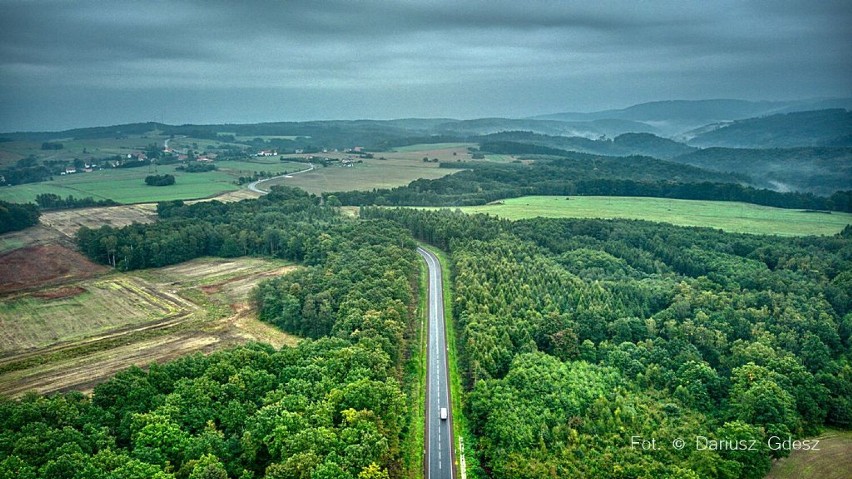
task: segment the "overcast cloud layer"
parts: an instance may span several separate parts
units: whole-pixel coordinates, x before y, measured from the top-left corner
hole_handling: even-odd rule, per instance
[[[522,116],[565,111],[585,111],[624,107],[646,101],[669,99],[741,98],[770,100],[852,96],[852,4],[847,1],[534,1],[262,1],[0,1],[0,131],[48,130],[139,121],[210,123],[359,118]]]

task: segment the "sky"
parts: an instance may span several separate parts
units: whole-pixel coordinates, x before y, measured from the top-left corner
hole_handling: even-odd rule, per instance
[[[447,118],[516,117],[571,111],[597,111],[657,100],[731,98],[751,100],[783,100],[852,96],[852,3],[847,0],[699,1],[649,1],[635,0],[559,1],[513,0],[313,1],[0,0],[0,131],[36,131],[148,121],[170,123],[242,123],[328,119],[439,117]]]

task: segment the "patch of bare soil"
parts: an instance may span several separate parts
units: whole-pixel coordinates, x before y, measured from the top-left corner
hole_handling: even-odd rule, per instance
[[[33,293],[32,296],[38,298],[50,300],[53,299],[59,299],[73,297],[86,292],[86,289],[78,286],[71,286],[54,289],[41,291]]]
[[[40,219],[41,223],[60,232],[67,237],[72,237],[83,226],[91,228],[97,228],[106,225],[118,228],[134,223],[149,223],[156,220],[156,204],[140,204],[136,205],[126,205],[110,207],[97,207],[54,211],[43,213]]]
[[[41,244],[62,242],[64,239],[67,243],[67,238],[57,231],[43,225],[38,225],[19,231],[11,232],[0,235],[0,254],[16,249]]]
[[[47,244],[22,248],[0,254],[0,294],[5,294],[64,283],[92,277],[108,271],[106,267],[93,263],[79,253],[63,246],[56,244]]]
[[[240,201],[246,199],[255,199],[261,196],[261,194],[247,189],[238,190],[227,192],[208,198],[186,201],[186,204],[194,204],[194,203],[210,201],[231,202]]]

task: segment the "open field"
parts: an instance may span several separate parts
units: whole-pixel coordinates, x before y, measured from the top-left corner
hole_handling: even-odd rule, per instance
[[[335,165],[325,167],[319,166],[314,170],[288,178],[279,179],[265,184],[266,187],[282,184],[301,188],[315,194],[326,192],[356,190],[370,190],[376,188],[389,188],[405,185],[418,178],[435,179],[457,172],[457,169],[439,168],[439,162],[424,162],[422,158],[437,159],[441,162],[469,161],[470,155],[467,151],[467,144],[437,144],[435,145],[416,145],[406,148],[418,148],[414,150],[383,152],[377,152],[374,159],[362,159],[363,163],[357,163],[350,167]],[[355,156],[344,153],[328,153],[317,155],[334,159],[341,159]]]
[[[147,135],[132,135],[120,138],[82,139],[56,138],[50,141],[62,143],[63,148],[59,150],[41,150],[42,142],[24,141],[13,141],[0,143],[0,167],[13,164],[18,160],[27,157],[32,154],[41,159],[50,160],[66,160],[76,158],[84,159],[101,158],[143,150],[150,144],[161,146],[167,137],[161,135],[157,132],[151,132]]]
[[[229,202],[240,201],[246,199],[255,199],[263,195],[247,189],[236,190],[227,192],[211,197],[200,199],[186,201],[186,204],[192,204],[200,202],[212,201]],[[138,205],[143,207],[144,205]]]
[[[278,157],[267,157],[263,158],[254,158],[250,160],[237,160],[219,161],[215,162],[216,166],[222,171],[228,172],[237,177],[246,175],[258,171],[270,171],[281,172],[286,171],[290,172],[304,169],[308,166],[304,163],[284,161],[279,160]]]
[[[200,173],[188,173],[175,170],[178,165],[100,170],[95,172],[53,176],[53,180],[0,188],[0,200],[15,202],[33,202],[38,194],[51,193],[64,197],[70,195],[80,198],[110,199],[125,204],[132,204],[174,200],[202,199],[237,191],[242,187],[234,183],[240,176],[249,176],[258,171],[281,173],[305,169],[305,163],[288,161],[287,158],[305,159],[305,154],[253,158],[246,160],[214,162],[219,170]],[[394,187],[404,185],[418,178],[434,179],[453,173],[459,170],[439,168],[437,160],[443,163],[472,160],[468,149],[473,143],[415,144],[387,152],[375,153],[376,159],[364,159],[351,167],[329,166],[292,178],[282,178],[267,185],[285,184],[302,188],[312,193]],[[142,150],[149,144],[162,145],[166,138],[153,131],[150,135],[126,138],[85,140],[55,139],[65,146],[62,150],[42,151],[39,143],[15,141],[0,144],[0,161],[10,164],[32,153],[42,159],[96,158]],[[169,146],[178,150],[189,147],[198,151],[230,145],[245,146],[212,140],[178,137],[170,140]],[[167,187],[152,187],[144,184],[144,178],[153,173],[175,175],[177,184]],[[357,156],[341,152],[330,152],[316,155],[336,159],[352,157],[358,160]],[[488,159],[494,161],[509,161],[501,156]],[[431,162],[423,162],[425,156]]]
[[[669,223],[684,226],[695,226],[716,228],[731,232],[790,236],[813,235],[832,235],[838,233],[847,225],[852,223],[852,214],[836,212],[830,214],[769,207],[737,202],[687,200],[635,197],[580,197],[531,196],[508,199],[488,205],[460,208],[466,212],[492,214],[512,220],[537,217],[564,218],[614,218],[637,219]]]
[[[122,203],[130,204],[185,199],[194,199],[205,198],[232,191],[238,190],[242,187],[233,182],[241,176],[251,176],[254,172],[263,171],[279,172],[300,170],[305,168],[304,163],[285,162],[277,161],[227,161],[215,162],[219,170],[200,173],[188,173],[174,170],[179,165],[161,165],[156,168],[156,174],[173,174],[176,178],[175,185],[164,187],[154,187],[144,184],[144,177],[155,173],[149,167],[108,169],[85,173],[57,176],[51,181],[39,182],[0,188],[0,200],[15,202],[33,202],[38,194],[53,193],[64,197],[70,195],[80,198],[90,196],[96,199],[110,199]]]
[[[218,171],[199,173],[187,173],[174,170],[177,165],[164,165],[156,168],[156,174],[173,174],[176,178],[176,185],[164,187],[147,186],[143,179],[155,172],[147,167],[113,169],[59,176],[50,181],[17,185],[0,189],[0,199],[13,202],[32,202],[39,193],[53,193],[61,196],[90,197],[97,199],[110,199],[122,203],[137,203],[202,198],[241,188],[234,182],[234,176],[226,172]]]
[[[144,365],[154,361],[163,361],[194,352],[206,352],[248,341],[263,341],[278,347],[294,344],[297,339],[257,320],[248,298],[250,291],[262,279],[287,273],[296,267],[281,261],[247,258],[234,259],[202,258],[170,267],[126,273],[110,272],[91,279],[71,279],[57,286],[9,292],[0,302],[0,394],[18,395],[32,389],[45,392],[75,389],[88,390],[98,382],[133,364]]]
[[[295,140],[298,138],[310,138],[310,136],[277,135],[254,135],[250,136],[242,135],[237,135],[233,132],[217,132],[221,135],[235,135],[236,142],[250,142],[255,139],[259,138],[265,140],[265,141],[281,139],[282,140]]]
[[[418,144],[399,147],[392,149],[396,152],[420,152],[452,149],[453,150],[464,149],[466,153],[468,147],[476,147],[477,143],[427,143],[425,144]]]
[[[820,441],[818,445],[820,451],[792,451],[789,457],[776,460],[765,479],[846,479],[852,477],[852,431],[832,431],[826,432],[818,437]]]
[[[190,313],[196,306],[171,292],[160,292],[155,285],[127,275],[111,275],[105,278],[75,283],[71,286],[45,290],[4,299],[0,305],[0,356],[45,347],[55,343],[82,339],[108,330]]]
[[[277,157],[265,158],[254,158],[243,161],[216,161],[219,170],[200,173],[188,173],[175,170],[178,165],[160,165],[155,168],[151,167],[104,169],[88,173],[83,172],[67,175],[54,175],[52,180],[0,188],[0,200],[15,202],[33,202],[38,194],[49,193],[65,196],[72,195],[79,198],[91,196],[96,199],[108,199],[127,204],[183,199],[194,199],[205,198],[240,189],[235,182],[240,176],[250,176],[257,171],[285,172],[301,169],[303,164],[282,161]],[[0,167],[12,165],[17,161],[32,155],[40,160],[50,161],[57,160],[70,164],[73,158],[89,160],[142,151],[149,145],[162,147],[167,137],[155,131],[145,135],[100,139],[79,139],[57,138],[50,141],[62,143],[63,148],[59,150],[41,150],[41,142],[18,141],[0,142]],[[170,147],[177,148],[193,147],[197,152],[230,145],[242,147],[247,145],[229,144],[214,140],[179,137],[170,140]],[[151,187],[144,184],[144,177],[154,173],[175,175],[177,184],[167,187]]]
[[[54,229],[66,236],[71,237],[83,226],[94,229],[104,225],[115,227],[121,227],[136,223],[149,223],[156,220],[156,204],[138,204],[122,206],[86,208],[50,211],[41,214],[40,222],[46,226]]]

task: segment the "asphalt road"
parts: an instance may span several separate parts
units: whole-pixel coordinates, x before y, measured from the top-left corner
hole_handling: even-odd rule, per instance
[[[264,194],[270,193],[269,191],[260,189],[258,185],[265,182],[280,178],[286,178],[294,175],[303,173],[314,170],[315,166],[311,163],[309,163],[309,168],[291,173],[286,174],[260,180],[255,181],[248,184],[248,189],[257,193]]]
[[[428,327],[429,331],[428,344],[426,431],[426,479],[455,478],[452,426],[452,409],[450,405],[447,358],[447,351],[444,316],[441,271],[439,260],[434,254],[422,248],[418,248],[418,252],[427,263],[429,272],[428,307]],[[448,416],[445,421],[440,418],[440,408],[447,408]]]

